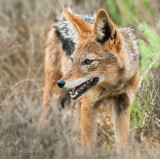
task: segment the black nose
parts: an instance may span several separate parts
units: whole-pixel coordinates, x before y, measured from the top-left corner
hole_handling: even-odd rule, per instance
[[[57,83],[60,88],[64,88],[63,87],[65,84],[65,82],[61,80],[60,79]]]

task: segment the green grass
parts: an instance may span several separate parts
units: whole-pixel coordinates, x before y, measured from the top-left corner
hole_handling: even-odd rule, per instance
[[[160,37],[149,25],[145,24],[140,24],[139,27],[140,31],[142,31],[146,39],[145,40],[139,39],[139,47],[140,53],[142,57],[141,62],[141,77],[143,89],[147,89],[147,88],[150,83],[151,77],[150,75],[151,69],[156,68],[159,66],[160,58]],[[146,126],[149,120],[149,117],[144,114],[147,114],[149,110],[153,108],[153,105],[149,102],[148,102],[151,97],[151,92],[149,91],[147,92],[143,92],[144,99],[139,99],[139,102],[136,98],[135,100],[131,111],[131,128],[137,127],[141,127],[141,128]],[[142,108],[143,106],[143,110]]]

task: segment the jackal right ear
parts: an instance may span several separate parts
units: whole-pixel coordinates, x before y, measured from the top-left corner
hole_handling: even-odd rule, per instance
[[[65,14],[67,19],[71,25],[71,29],[74,35],[75,34],[77,35],[76,39],[78,40],[80,38],[85,38],[86,34],[90,32],[91,34],[92,32],[92,25],[83,20],[78,17],[77,17],[69,12],[63,7],[62,8]]]
[[[94,28],[93,32],[95,37],[98,42],[102,43],[102,44],[108,40],[110,40],[114,42],[115,44],[117,33],[117,27],[110,18],[106,11],[104,9],[100,9],[97,14],[96,16],[95,25],[94,23]]]

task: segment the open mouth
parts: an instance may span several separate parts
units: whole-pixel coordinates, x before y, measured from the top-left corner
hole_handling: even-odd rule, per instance
[[[94,78],[89,80],[83,83],[69,91],[70,95],[70,97],[74,100],[81,96],[89,89],[97,84],[99,80],[100,79],[96,77]]]

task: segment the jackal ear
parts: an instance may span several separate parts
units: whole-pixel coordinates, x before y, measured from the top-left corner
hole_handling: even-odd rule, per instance
[[[75,33],[77,36],[76,38],[77,40],[81,38],[85,38],[86,34],[90,32],[91,34],[92,30],[92,25],[83,20],[78,17],[76,17],[76,16],[72,14],[63,7],[62,8],[63,10],[69,23],[71,24],[71,29],[74,35]]]
[[[115,44],[117,33],[117,27],[110,18],[106,11],[104,9],[100,9],[97,14],[96,17],[96,18],[93,31],[95,37],[98,42],[102,43],[102,44],[108,40],[112,40]]]

